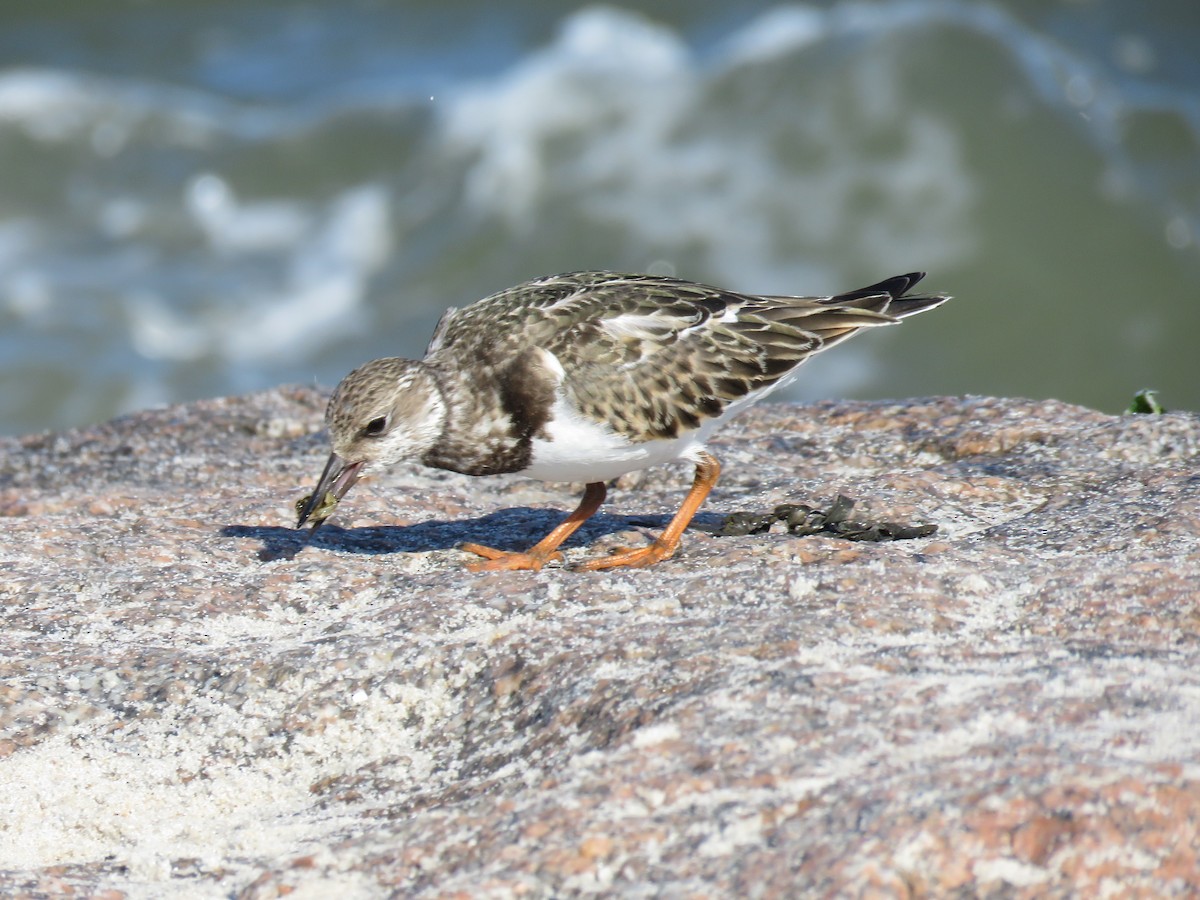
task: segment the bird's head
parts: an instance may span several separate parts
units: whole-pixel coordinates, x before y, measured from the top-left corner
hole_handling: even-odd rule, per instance
[[[298,528],[312,518],[314,531],[360,477],[379,471],[401,461],[419,459],[433,447],[443,432],[446,415],[446,406],[439,384],[431,371],[422,362],[388,357],[370,362],[348,374],[334,391],[326,412],[326,424],[332,446],[332,452],[314,493],[298,506]]]

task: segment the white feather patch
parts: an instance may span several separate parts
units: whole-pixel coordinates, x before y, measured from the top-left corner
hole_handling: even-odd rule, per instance
[[[661,338],[664,333],[671,330],[669,322],[664,322],[663,317],[652,315],[624,314],[603,320],[599,323],[602,328],[615,337],[626,337],[636,339],[647,339],[652,340]]]
[[[599,423],[582,416],[560,393],[553,408],[553,419],[545,426],[549,439],[533,438],[531,464],[522,474],[532,478],[549,481],[606,481],[625,473],[677,458],[679,452],[654,452],[654,445],[668,442],[634,444],[627,437],[617,434],[607,423]]]

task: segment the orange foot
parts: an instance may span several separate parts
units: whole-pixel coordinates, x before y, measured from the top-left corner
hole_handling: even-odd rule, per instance
[[[555,551],[545,553],[537,552],[537,547],[528,552],[509,552],[473,543],[464,543],[460,549],[486,558],[482,561],[467,563],[466,568],[472,572],[495,571],[539,570],[549,561],[562,559],[562,554]]]
[[[616,567],[645,567],[666,559],[673,555],[679,545],[678,541],[670,545],[656,541],[645,547],[634,549],[618,549],[608,556],[587,560],[574,568],[581,571],[592,571]]]

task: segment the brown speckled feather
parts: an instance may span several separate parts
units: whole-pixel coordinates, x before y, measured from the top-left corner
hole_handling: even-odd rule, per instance
[[[899,276],[860,290],[825,298],[746,295],[672,278],[584,271],[541,279],[503,291],[461,310],[449,311],[439,324],[424,360],[451,382],[465,369],[484,375],[469,388],[483,394],[472,401],[482,405],[517,407],[501,401],[515,392],[510,375],[530,379],[528,353],[534,347],[554,353],[565,373],[564,388],[583,415],[606,423],[635,442],[675,436],[721,414],[731,402],[771,386],[811,355],[848,337],[862,327],[885,324],[944,302],[942,295],[901,296],[921,279],[921,273]],[[535,381],[522,392],[545,400],[548,383]],[[523,437],[534,434],[541,424],[533,414]],[[479,421],[479,410],[463,421]]]

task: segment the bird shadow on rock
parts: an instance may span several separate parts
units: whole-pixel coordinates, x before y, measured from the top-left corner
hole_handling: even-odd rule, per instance
[[[513,507],[478,517],[450,521],[432,520],[406,526],[381,526],[350,528],[327,524],[315,531],[278,526],[225,525],[220,532],[224,537],[251,538],[263,543],[257,555],[262,562],[293,558],[306,547],[369,555],[426,552],[458,548],[465,542],[475,542],[503,550],[526,551],[563,520],[565,514],[559,511],[526,507]],[[662,528],[671,520],[668,515],[623,516],[598,513],[588,520],[563,546],[568,547],[586,545],[606,535],[636,527]],[[696,519],[710,518],[702,515]]]

